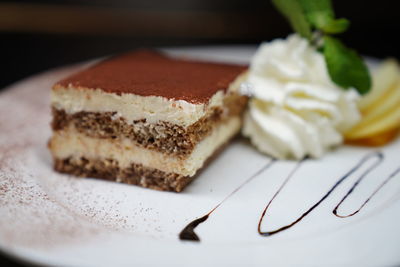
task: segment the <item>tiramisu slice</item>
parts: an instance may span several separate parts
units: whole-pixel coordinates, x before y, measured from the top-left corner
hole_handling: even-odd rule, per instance
[[[210,157],[240,130],[241,122],[241,114],[246,104],[246,98],[239,95],[238,90],[246,68],[241,66],[194,61],[172,58],[154,51],[137,51],[103,61],[85,70],[60,81],[53,86],[51,99],[53,114],[52,128],[54,133],[49,143],[54,160],[54,168],[58,171],[80,176],[101,178],[160,190],[181,191]]]

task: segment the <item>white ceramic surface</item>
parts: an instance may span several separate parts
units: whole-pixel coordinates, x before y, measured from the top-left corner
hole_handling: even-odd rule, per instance
[[[51,159],[46,147],[50,132],[49,89],[54,82],[84,65],[79,65],[50,71],[25,79],[0,93],[0,247],[2,251],[29,262],[60,265],[112,266],[134,264],[193,266],[236,264],[249,266],[270,265],[318,265],[387,266],[400,264],[400,175],[396,176],[385,185],[357,215],[343,219],[333,215],[332,210],[359,176],[353,175],[343,182],[325,201],[294,227],[270,237],[260,236],[257,231],[257,224],[263,209],[297,162],[279,161],[243,186],[212,213],[208,220],[195,229],[201,239],[201,243],[183,242],[178,239],[179,231],[192,220],[205,214],[267,163],[271,160],[260,154],[243,140],[237,139],[182,193],[159,192],[132,186],[91,179],[80,179],[56,173],[52,170]],[[306,160],[275,200],[262,223],[262,230],[272,230],[293,221],[326,193],[340,177],[352,168],[363,156],[376,149],[361,147],[342,146],[319,160]],[[385,157],[384,161],[366,177],[339,210],[344,213],[355,210],[389,174],[399,167],[400,138],[395,142],[381,149]],[[182,54],[193,57],[213,60],[246,63],[254,51],[252,47],[209,47],[204,48],[168,49],[173,54]],[[367,168],[370,164],[366,164],[357,173]]]

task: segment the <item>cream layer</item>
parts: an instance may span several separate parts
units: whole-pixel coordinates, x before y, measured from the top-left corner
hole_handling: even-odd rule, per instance
[[[65,87],[58,85],[54,85],[51,95],[51,105],[57,109],[62,110],[70,114],[82,111],[93,112],[116,112],[116,117],[123,117],[129,124],[135,120],[145,119],[149,123],[155,123],[160,121],[169,122],[181,126],[186,127],[194,123],[207,114],[208,111],[217,106],[223,106],[223,101],[226,95],[237,92],[244,78],[245,74],[241,74],[230,85],[226,93],[219,91],[212,97],[208,103],[195,104],[182,100],[175,100],[157,96],[142,96],[131,94],[124,94],[120,95],[106,92],[100,89],[91,89],[80,87]]]
[[[50,141],[49,146],[54,158],[63,159],[70,157],[84,157],[92,159],[112,159],[116,160],[121,168],[129,167],[132,163],[141,164],[146,167],[154,168],[169,173],[176,173],[185,176],[193,176],[203,165],[206,159],[212,155],[216,150],[240,130],[241,122],[240,117],[232,117],[224,123],[217,126],[210,135],[197,144],[194,150],[187,158],[183,159],[165,154],[160,152],[143,148],[138,146],[132,141],[128,139],[119,140],[92,138],[80,133],[72,126],[60,131],[55,131]]]

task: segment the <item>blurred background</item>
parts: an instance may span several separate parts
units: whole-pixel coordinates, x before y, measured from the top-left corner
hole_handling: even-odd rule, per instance
[[[0,39],[2,58],[1,62],[0,89],[27,76],[55,67],[97,57],[121,52],[140,47],[183,46],[222,45],[249,44],[255,45],[262,41],[285,36],[291,31],[284,19],[273,7],[269,0],[95,0],[87,1],[71,0],[44,0],[38,1],[21,0],[17,1],[0,1]],[[356,48],[362,54],[377,57],[400,56],[398,35],[400,31],[398,1],[393,0],[367,1],[359,1],[334,0],[334,6],[338,17],[346,17],[352,21],[350,30],[342,36],[349,46]]]
[[[263,41],[285,36],[291,31],[288,24],[280,14],[274,9],[269,0],[90,0],[83,1],[75,0],[42,0],[36,1],[21,0],[17,1],[0,1],[0,29],[1,63],[0,88],[3,88],[23,78],[48,69],[93,58],[122,52],[140,47],[193,46],[218,45],[256,45]],[[357,49],[362,54],[380,58],[391,56],[400,58],[400,42],[398,36],[400,29],[398,1],[394,0],[364,1],[358,0],[333,0],[337,16],[350,19],[352,24],[349,31],[343,35],[343,40],[350,46]],[[0,253],[0,265],[8,264],[17,265],[14,261]]]

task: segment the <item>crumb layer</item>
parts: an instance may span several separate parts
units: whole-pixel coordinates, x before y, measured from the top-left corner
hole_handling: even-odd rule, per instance
[[[144,119],[140,120],[136,120],[130,123],[126,121],[123,117],[118,117],[115,112],[89,112],[83,111],[71,114],[66,113],[64,110],[52,109],[53,116],[52,127],[54,131],[60,131],[72,126],[79,132],[90,137],[106,139],[117,139],[127,138],[133,141],[138,145],[144,148],[158,151],[164,153],[181,157],[187,157],[193,150],[198,142],[199,142],[209,135],[216,126],[234,116],[238,116],[244,110],[247,100],[245,97],[235,95],[226,98],[224,107],[216,107],[211,110],[208,115],[202,117],[200,120],[186,128],[181,126],[162,121],[155,123],[149,123]]]
[[[194,177],[183,176],[175,173],[167,173],[153,168],[145,167],[141,164],[133,164],[129,167],[124,168],[120,168],[117,161],[112,159],[90,159],[83,157],[76,158],[70,157],[65,159],[61,159],[55,158],[54,163],[54,168],[56,171],[82,177],[90,177],[129,184],[137,185],[148,188],[165,191],[171,191],[180,192]]]

